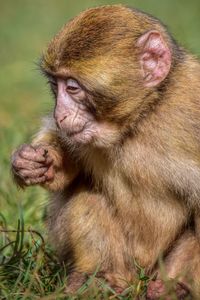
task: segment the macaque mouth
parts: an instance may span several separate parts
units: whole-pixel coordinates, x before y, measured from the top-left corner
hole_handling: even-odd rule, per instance
[[[74,136],[81,133],[82,132],[83,132],[85,127],[83,127],[83,128],[77,131],[67,131],[67,135],[70,137]]]
[[[87,126],[89,122],[90,121],[87,121],[83,124],[72,124],[68,123],[67,118],[68,117],[64,117],[60,122],[56,121],[56,126],[57,124],[58,129],[65,132],[67,136],[71,137],[76,135],[79,134],[84,131]]]
[[[69,137],[73,137],[83,132],[85,129],[88,123],[87,121],[82,127],[82,128],[75,130],[72,129],[72,130],[67,129],[66,132]]]

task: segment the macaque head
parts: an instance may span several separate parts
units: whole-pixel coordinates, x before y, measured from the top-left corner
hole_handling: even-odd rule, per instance
[[[50,43],[41,60],[41,68],[48,78],[55,98],[54,118],[60,135],[72,143],[91,144],[101,147],[107,147],[121,141],[136,125],[141,116],[149,110],[152,104],[158,100],[158,90],[169,75],[175,56],[174,43],[162,24],[155,19],[142,13],[120,5],[93,8],[85,11],[65,25]]]

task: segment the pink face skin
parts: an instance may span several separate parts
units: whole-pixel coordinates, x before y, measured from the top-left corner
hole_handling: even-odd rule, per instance
[[[75,79],[70,78],[65,80],[59,78],[55,81],[51,82],[54,92],[56,96],[56,104],[54,112],[54,116],[57,126],[60,131],[61,136],[65,139],[67,138],[68,142],[72,143],[78,143],[85,144],[92,143],[102,147],[108,146],[111,143],[116,139],[118,135],[118,131],[115,126],[107,124],[106,122],[98,122],[95,118],[87,108],[85,104],[87,100],[87,96],[85,91],[81,87]]]
[[[85,91],[81,88],[76,80],[72,79],[62,80],[64,79],[57,79],[57,90],[56,105],[54,113],[54,117],[58,128],[68,136],[73,139],[79,140],[80,139],[86,140],[86,142],[91,139],[92,135],[91,129],[93,128],[94,120],[93,116],[89,113],[84,104],[84,101],[86,101],[86,95]]]
[[[71,78],[65,79],[57,78],[51,82],[56,98],[56,104],[54,113],[54,117],[58,128],[60,129],[60,133],[63,138],[68,140],[72,144],[78,143],[85,144],[92,143],[97,146],[103,147],[107,147],[120,139],[120,129],[114,122],[110,123],[103,121],[97,121],[94,115],[87,109],[87,95],[85,91],[76,80]],[[153,88],[160,84],[167,76],[170,70],[171,64],[171,52],[164,39],[158,31],[152,30],[142,35],[138,40],[136,46],[140,49],[139,60],[141,68],[141,74],[143,78],[144,87],[149,88]]]

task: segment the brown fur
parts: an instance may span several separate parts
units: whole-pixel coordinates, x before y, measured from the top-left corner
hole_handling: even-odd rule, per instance
[[[53,192],[48,214],[48,222],[50,237],[61,259],[67,260],[73,270],[90,274],[99,269],[113,286],[125,287],[127,282],[135,280],[134,259],[149,272],[155,270],[160,254],[166,257],[166,267],[169,277],[174,278],[189,269],[193,270],[196,263],[195,272],[191,272],[196,293],[200,292],[198,282],[200,274],[200,253],[197,249],[199,245],[194,232],[182,236],[183,242],[176,242],[181,234],[189,227],[195,211],[199,211],[200,185],[200,98],[200,64],[194,57],[178,47],[164,27],[159,21],[140,12],[118,5],[91,9],[84,12],[67,24],[51,42],[41,62],[41,67],[48,76],[75,77],[88,92],[88,104],[94,112],[97,119],[104,120],[116,128],[117,142],[102,148],[86,146],[74,147],[66,145],[56,130],[53,119],[48,121],[39,134],[34,143],[48,145],[49,155],[54,152],[54,161],[58,166],[53,170],[56,174],[55,180],[44,185]],[[142,83],[142,78],[138,61],[139,49],[135,46],[138,38],[149,30],[159,30],[172,53],[172,66],[168,77],[157,87],[145,88]],[[174,249],[167,257],[173,245]]]

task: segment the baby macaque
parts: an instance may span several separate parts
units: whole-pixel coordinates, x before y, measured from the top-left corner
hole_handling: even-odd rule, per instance
[[[50,43],[41,60],[41,68],[48,80],[55,99],[55,109],[51,116],[47,117],[41,129],[31,144],[21,146],[12,156],[12,170],[17,184],[22,187],[39,184],[51,192],[51,198],[48,209],[48,219],[49,237],[59,256],[70,268],[68,290],[74,291],[81,286],[85,279],[85,274],[91,274],[97,270],[117,292],[125,289],[129,282],[133,282],[137,277],[134,260],[149,274],[153,274],[158,266],[159,257],[163,256],[166,273],[168,280],[179,278],[176,291],[177,297],[183,299],[188,293],[189,288],[194,295],[200,295],[200,257],[199,234],[200,190],[200,62],[178,45],[161,22],[145,13],[119,5],[96,7],[85,11],[65,25]],[[147,295],[148,299],[158,299],[165,291],[161,275],[158,271],[157,279],[149,284]]]

